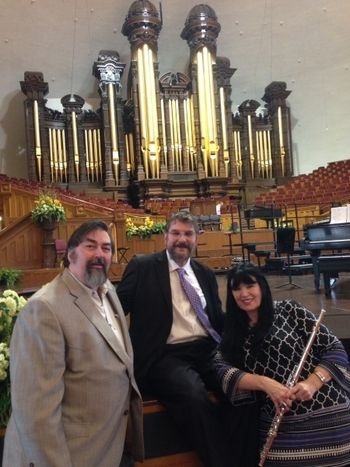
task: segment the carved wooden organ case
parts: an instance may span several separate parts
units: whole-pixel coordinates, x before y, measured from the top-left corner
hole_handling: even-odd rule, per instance
[[[266,103],[264,113],[256,113],[261,104],[251,98],[242,103],[237,114],[232,115],[231,86],[230,80],[235,71],[227,58],[216,56],[217,40],[221,28],[213,8],[203,4],[193,7],[187,16],[181,36],[189,45],[190,63],[188,75],[172,70],[159,77],[158,40],[162,25],[161,15],[149,0],[138,0],[132,3],[121,31],[130,40],[131,60],[127,89],[127,100],[123,101],[121,94],[121,80],[125,66],[116,51],[102,50],[93,66],[93,74],[98,80],[101,105],[96,111],[84,109],[85,99],[76,95],[65,95],[61,100],[63,111],[54,111],[46,106],[45,96],[48,92],[48,85],[40,72],[26,72],[20,88],[26,94],[25,111],[29,179],[73,187],[91,185],[118,192],[118,197],[126,198],[130,186],[135,186],[143,199],[157,195],[161,197],[223,195],[240,190],[247,182],[251,185],[285,179],[293,175],[291,144],[290,113],[285,101],[290,93],[283,82],[273,82],[266,87],[262,100]]]

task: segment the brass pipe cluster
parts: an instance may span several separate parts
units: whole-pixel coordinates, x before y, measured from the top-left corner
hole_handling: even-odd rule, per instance
[[[201,145],[205,175],[218,176],[218,152],[219,148],[217,142],[216,112],[214,88],[213,83],[213,63],[211,54],[206,46],[205,46],[196,53],[197,71],[199,111],[201,138]]]
[[[153,51],[147,44],[143,44],[137,51],[138,83],[141,128],[141,147],[146,178],[159,178],[160,167],[159,156],[160,149],[159,146],[158,123],[156,93],[154,67],[154,62]]]
[[[52,182],[67,182],[67,163],[66,142],[65,129],[59,129],[49,128],[49,157],[50,173]]]
[[[86,156],[86,168],[87,178],[89,182],[93,182],[102,180],[102,163],[101,148],[101,144],[100,129],[88,129],[84,131],[85,148]]]

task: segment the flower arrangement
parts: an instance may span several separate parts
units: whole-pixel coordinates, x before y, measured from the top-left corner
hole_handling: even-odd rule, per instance
[[[56,198],[54,193],[40,193],[38,200],[35,201],[35,206],[31,212],[31,217],[33,221],[37,223],[41,223],[45,221],[58,222],[62,222],[66,220],[65,212],[64,208],[61,202]]]
[[[23,297],[18,295],[14,290],[8,289],[3,292],[0,296],[0,426],[6,426],[10,413],[11,404],[10,393],[9,362],[9,348],[10,340],[15,322],[19,312],[21,311],[26,303],[26,301]]]
[[[141,226],[136,226],[130,217],[126,217],[126,234],[128,238],[134,236],[138,236],[142,238],[149,238],[153,234],[164,233],[166,223],[163,221],[159,222],[155,222],[147,216],[144,222]]]

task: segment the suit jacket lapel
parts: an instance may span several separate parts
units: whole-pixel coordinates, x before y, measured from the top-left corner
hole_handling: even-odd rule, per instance
[[[74,303],[87,318],[98,330],[121,360],[123,361],[126,366],[130,368],[132,361],[130,357],[125,351],[112,330],[106,321],[96,308],[92,300],[88,294],[70,274],[69,272],[65,270],[62,275],[63,278],[71,294],[74,298]],[[108,293],[111,298],[111,304],[114,310],[117,310],[117,301],[113,302],[113,298],[109,287],[109,291]],[[128,339],[125,339],[125,331],[122,325],[122,330],[125,342],[128,342]],[[131,350],[127,345],[127,351]]]
[[[167,306],[168,311],[172,314],[172,301],[169,271],[168,261],[165,249],[164,251],[160,252],[156,258],[156,266],[157,282],[155,285],[155,293],[162,293]]]

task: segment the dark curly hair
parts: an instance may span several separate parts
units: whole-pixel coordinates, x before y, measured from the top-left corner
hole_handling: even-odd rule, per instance
[[[271,290],[265,277],[260,270],[254,265],[250,263],[240,263],[228,272],[227,281],[226,315],[224,333],[220,348],[223,355],[230,363],[240,368],[243,368],[243,344],[245,339],[251,331],[249,327],[249,319],[247,313],[238,306],[232,294],[232,290],[237,290],[240,284],[249,284],[258,283],[261,289],[262,299],[259,309],[258,317],[258,321],[254,329],[252,347],[253,353],[257,353],[264,338],[268,333],[272,325],[273,320],[274,308]]]

